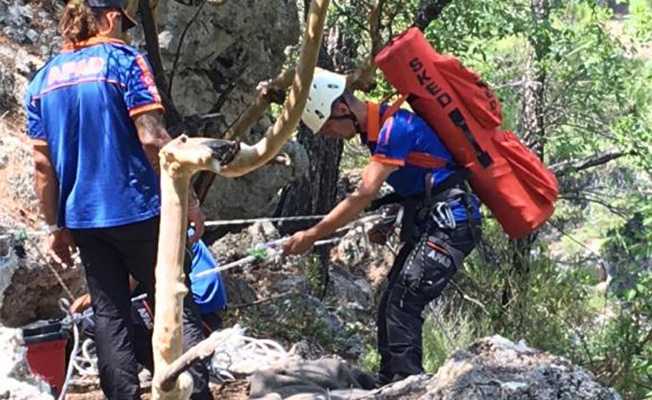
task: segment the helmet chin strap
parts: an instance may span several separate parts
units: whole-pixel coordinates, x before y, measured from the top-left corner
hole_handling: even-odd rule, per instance
[[[340,116],[330,116],[330,120],[350,120],[352,123],[357,134],[361,134],[363,132],[360,124],[355,114],[351,111],[351,107],[343,97],[339,100],[346,105],[349,111],[348,113]]]

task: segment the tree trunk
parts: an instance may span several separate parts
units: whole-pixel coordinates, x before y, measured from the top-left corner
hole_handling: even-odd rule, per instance
[[[523,86],[523,99],[522,114],[518,129],[523,133],[524,142],[542,161],[544,156],[545,132],[545,92],[547,73],[542,66],[550,50],[550,39],[545,35],[537,33],[546,30],[542,29],[528,39],[533,50],[526,68]],[[517,320],[511,322],[517,324],[517,331],[522,321],[523,313],[519,310],[527,299],[523,292],[528,291],[528,284],[532,263],[532,250],[538,236],[537,231],[525,237],[514,241],[510,244],[512,255],[512,265],[505,272],[502,301],[504,307],[511,303]],[[532,17],[538,27],[549,24],[550,5],[548,0],[531,0],[531,7]],[[516,302],[512,302],[514,295],[520,299]],[[503,323],[508,323],[503,318]]]
[[[162,62],[159,49],[158,33],[155,19],[151,9],[149,0],[139,0],[139,11],[140,15],[146,42],[147,57],[153,70],[155,81],[164,106],[166,110],[164,117],[167,128],[176,137],[174,128],[182,122],[182,117],[177,110],[172,99],[169,95],[168,87]]]
[[[451,0],[424,0],[418,8],[414,18],[414,25],[423,31],[428,27],[428,26],[433,20],[438,19],[442,12],[445,7],[453,1]]]

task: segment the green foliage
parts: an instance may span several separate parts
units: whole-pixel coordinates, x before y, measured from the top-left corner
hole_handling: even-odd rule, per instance
[[[644,214],[637,214],[619,229],[613,230],[610,239],[605,243],[604,247],[620,271],[613,283],[614,290],[611,296],[612,318],[608,319],[601,329],[595,332],[590,338],[590,350],[587,358],[583,362],[608,383],[616,387],[626,399],[652,399],[652,276],[649,240],[652,236],[652,227],[645,224],[646,220]],[[647,216],[651,215],[648,210]]]
[[[630,14],[626,27],[626,31],[638,41],[643,42],[648,42],[652,41],[652,2],[645,0],[632,0],[630,3]]]
[[[321,274],[321,265],[318,254],[311,253],[305,257],[300,258],[299,267],[304,276],[305,276],[311,293],[317,293],[321,290],[321,286],[323,285]]]
[[[318,343],[326,349],[333,350],[334,336],[316,310],[312,301],[304,296],[299,294],[287,297],[262,305],[234,309],[229,313],[225,322],[226,326],[238,323],[249,328],[252,335],[269,338],[290,344],[306,339],[313,343]]]
[[[371,371],[377,371],[380,366],[380,356],[376,347],[369,344],[365,346],[365,351],[362,357],[358,361],[358,366],[364,370]]]
[[[485,320],[479,319],[473,320],[468,314],[461,312],[448,318],[441,307],[432,307],[426,310],[427,316],[423,328],[423,346],[424,368],[427,373],[435,373],[448,357],[454,352],[470,344],[477,338],[491,333],[484,326]]]

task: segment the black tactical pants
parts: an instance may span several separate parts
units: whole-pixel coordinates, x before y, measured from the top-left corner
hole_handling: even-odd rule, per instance
[[[131,296],[128,278],[130,274],[138,281],[150,299],[154,299],[154,269],[156,261],[158,243],[159,217],[141,222],[117,227],[97,229],[80,229],[72,230],[73,237],[79,249],[86,274],[95,320],[95,339],[100,377],[100,385],[107,398],[111,400],[140,400],[137,357],[151,371],[151,340],[138,340],[131,315]],[[184,327],[184,347],[189,348],[204,338],[198,311],[189,291],[184,301],[183,319]],[[194,380],[192,400],[206,400],[213,399],[208,389],[208,370],[204,364],[199,363],[189,370]],[[150,348],[134,348],[136,344],[146,343]],[[186,266],[190,265],[187,259]]]
[[[377,323],[378,331],[378,348],[381,358],[379,377],[380,384],[401,380],[411,375],[423,373],[422,358],[422,327],[424,320],[421,313],[427,305],[439,296],[462,263],[464,257],[472,251],[475,245],[471,229],[467,224],[461,224],[454,230],[446,232],[438,231],[423,237],[415,244],[405,244],[399,253],[390,272],[388,285],[380,300]]]

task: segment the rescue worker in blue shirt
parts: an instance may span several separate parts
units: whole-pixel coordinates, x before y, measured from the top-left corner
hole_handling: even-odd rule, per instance
[[[401,235],[405,243],[397,256],[388,278],[388,285],[381,298],[377,317],[378,347],[381,358],[379,381],[381,385],[406,378],[411,375],[423,373],[422,358],[422,312],[426,305],[438,297],[461,265],[464,259],[475,247],[475,238],[478,233],[479,201],[465,190],[461,181],[452,185],[447,185],[448,179],[455,179],[460,170],[433,130],[418,116],[406,110],[400,110],[381,124],[381,117],[388,107],[361,101],[346,89],[346,77],[317,68],[302,121],[315,133],[320,132],[327,138],[348,140],[360,135],[362,141],[370,150],[371,160],[365,169],[359,187],[338,205],[314,227],[294,234],[284,245],[285,254],[303,254],[317,241],[354,219],[376,198],[382,184],[386,181],[405,202],[402,229],[414,227]],[[369,232],[371,238],[380,241],[377,228]],[[452,186],[438,194],[443,185]]]
[[[72,265],[71,254],[77,246],[84,267],[96,323],[96,343],[101,389],[110,400],[139,400],[140,393],[133,339],[134,334],[130,300],[129,275],[133,276],[153,299],[154,269],[157,254],[160,206],[159,169],[158,152],[171,139],[162,124],[163,107],[149,66],[143,55],[120,40],[123,31],[135,25],[122,8],[122,0],[72,0],[67,3],[62,13],[59,26],[65,44],[62,52],[50,60],[33,77],[26,94],[27,133],[32,141],[35,166],[35,185],[49,239],[49,253],[57,262]],[[204,338],[197,308],[189,295],[184,300],[184,345],[187,349]],[[192,399],[213,399],[208,389],[208,370],[202,362],[189,368],[194,381]],[[196,242],[202,235],[204,216],[194,196],[189,204],[188,216],[196,231],[189,242]]]

